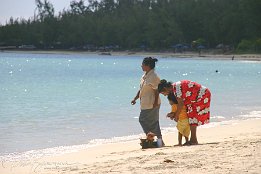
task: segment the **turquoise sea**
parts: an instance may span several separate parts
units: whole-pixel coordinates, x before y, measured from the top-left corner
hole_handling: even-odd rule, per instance
[[[139,102],[134,107],[130,103],[139,88],[139,80],[143,73],[141,69],[142,56],[108,56],[84,54],[44,54],[10,53],[0,52],[0,158],[14,157],[16,155],[29,155],[59,153],[85,148],[99,144],[104,143],[132,140],[136,139],[143,135],[138,121],[139,113]],[[188,58],[168,58],[159,56],[156,70],[159,76],[173,82],[184,79],[196,81],[209,88],[212,93],[211,116],[211,126],[224,123],[231,120],[255,118],[261,116],[261,62],[229,60],[208,60]],[[162,103],[160,114],[160,122],[163,132],[176,131],[175,123],[164,116],[171,110],[166,98],[161,95]]]

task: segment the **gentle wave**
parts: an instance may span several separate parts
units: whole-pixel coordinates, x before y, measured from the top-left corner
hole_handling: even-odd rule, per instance
[[[95,139],[91,140],[88,144],[77,145],[69,146],[61,146],[50,148],[43,149],[39,150],[32,150],[24,152],[18,153],[12,153],[5,155],[0,156],[0,161],[17,161],[29,159],[34,158],[39,158],[43,157],[59,155],[68,153],[77,152],[81,150],[88,149],[88,148],[100,145],[114,143],[124,142],[136,140],[142,137],[143,134],[140,134],[136,135],[132,135],[119,137],[115,137],[107,139]]]
[[[244,114],[239,116],[241,118],[261,118],[261,111],[252,111],[248,114]]]

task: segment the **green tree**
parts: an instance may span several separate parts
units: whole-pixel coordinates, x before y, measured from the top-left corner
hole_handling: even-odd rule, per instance
[[[147,48],[155,50],[164,49],[168,49],[171,45],[181,43],[191,43],[199,38],[204,38],[205,42],[205,46],[212,48],[221,43],[228,45],[236,46],[239,49],[244,50],[246,41],[251,41],[254,45],[252,50],[259,50],[259,40],[261,37],[261,0],[255,0],[171,0],[88,0],[86,4],[84,0],[72,0],[68,10],[64,10],[55,17],[53,5],[48,0],[36,0],[36,8],[33,20],[17,19],[10,18],[9,22],[6,25],[0,26],[0,44],[11,45],[34,44],[41,48],[49,48],[55,46],[62,48],[81,48],[85,45],[93,45],[97,47],[113,45],[119,45],[123,49],[134,49]]]
[[[40,21],[44,21],[45,18],[53,18],[54,16],[54,8],[53,6],[49,1],[45,0],[43,2],[40,0],[35,0],[36,6],[37,6],[36,11],[37,9],[38,13],[36,16]]]

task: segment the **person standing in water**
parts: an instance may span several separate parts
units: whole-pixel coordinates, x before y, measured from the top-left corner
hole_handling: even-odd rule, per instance
[[[160,82],[160,79],[156,73],[154,69],[155,69],[155,64],[158,60],[155,58],[149,57],[145,57],[147,58],[144,58],[141,66],[143,71],[145,72],[140,81],[140,89],[137,93],[137,94],[131,102],[132,105],[136,104],[136,100],[140,98],[140,107],[141,109],[139,119],[140,124],[143,130],[146,135],[150,132],[152,132],[157,136],[158,140],[158,146],[160,147],[164,145],[163,141],[162,140],[162,136],[159,121],[159,110],[161,102],[160,99],[158,90],[158,86]]]

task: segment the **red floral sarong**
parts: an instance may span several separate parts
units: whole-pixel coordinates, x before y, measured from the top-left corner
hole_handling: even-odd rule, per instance
[[[189,124],[192,125],[197,125],[197,126],[205,124],[209,122],[210,116],[210,111],[211,93],[208,88],[205,87],[195,82],[194,82],[187,80],[183,80],[177,82],[173,84],[173,91],[175,96],[182,99],[187,110],[187,114],[189,119]]]

